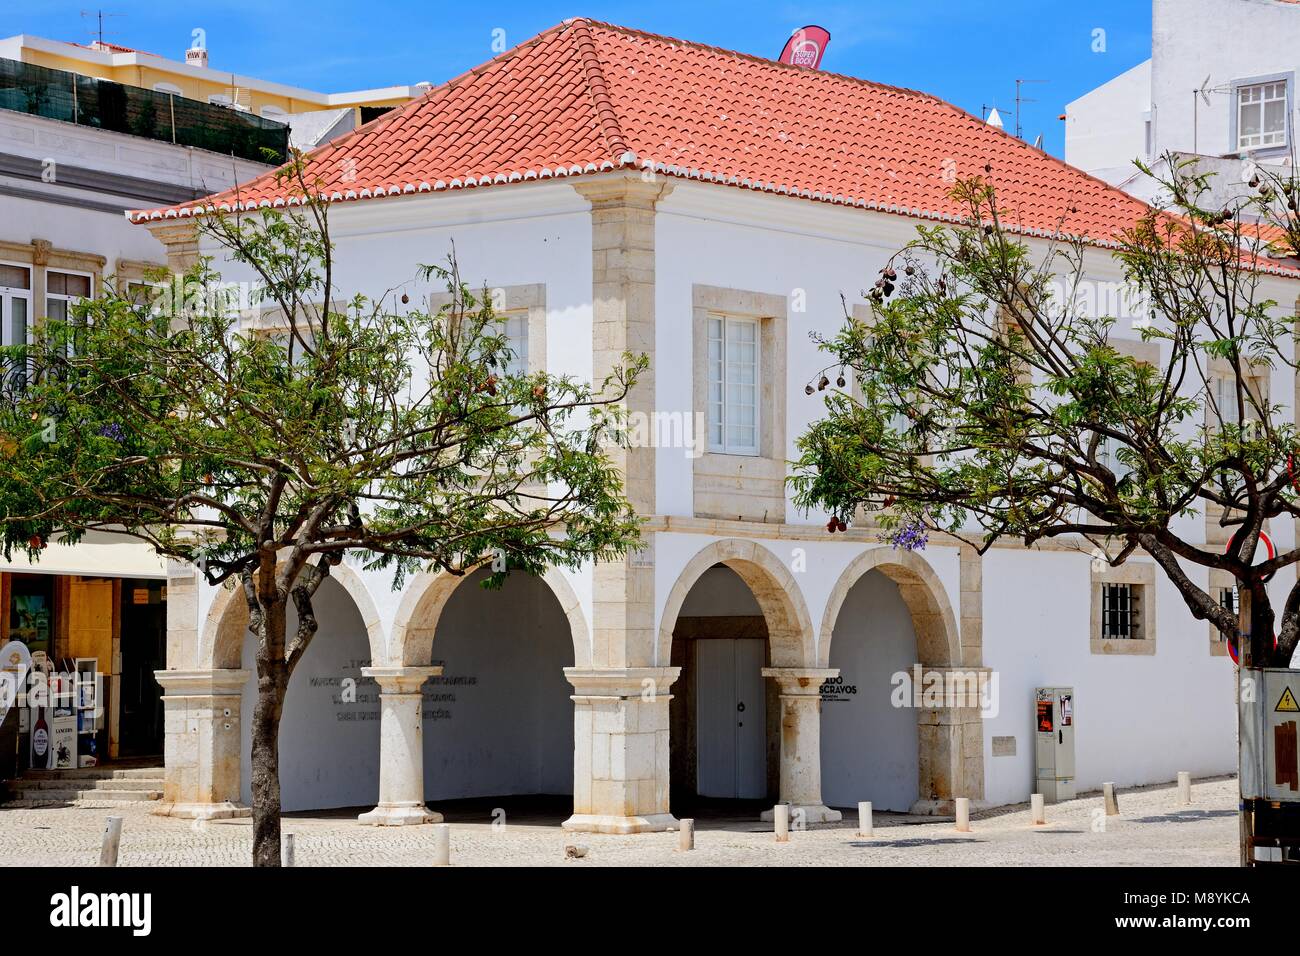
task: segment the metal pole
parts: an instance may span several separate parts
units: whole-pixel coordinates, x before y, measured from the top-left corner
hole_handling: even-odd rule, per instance
[[[1252,863],[1250,846],[1253,822],[1246,807],[1242,784],[1243,774],[1241,742],[1242,738],[1240,697],[1242,678],[1253,665],[1251,614],[1251,595],[1248,589],[1240,586],[1236,588],[1238,596],[1238,649],[1239,665],[1235,695],[1238,724],[1239,837],[1239,862],[1242,867],[1250,867]]]

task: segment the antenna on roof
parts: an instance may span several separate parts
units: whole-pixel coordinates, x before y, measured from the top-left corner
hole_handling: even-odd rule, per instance
[[[105,43],[104,20],[107,17],[122,17],[126,14],[110,12],[107,13],[101,10],[93,11],[82,10],[80,14],[83,19],[89,17],[94,17],[97,22],[97,26],[90,31],[96,38],[96,43],[102,47]]]
[[[1015,81],[1016,88],[1015,103],[1015,136],[1018,138],[1023,138],[1022,134],[1023,132],[1021,124],[1021,107],[1022,103],[1031,103],[1038,101],[1035,99],[1024,97],[1022,89],[1023,84],[1034,83],[1045,83],[1048,81],[1040,80],[1023,79],[1017,78]]]

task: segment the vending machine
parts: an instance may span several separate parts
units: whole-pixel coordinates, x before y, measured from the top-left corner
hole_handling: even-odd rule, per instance
[[[1042,794],[1046,803],[1054,803],[1075,798],[1075,758],[1074,743],[1075,705],[1073,687],[1041,687],[1036,689],[1035,710],[1036,731],[1035,736],[1035,791]]]

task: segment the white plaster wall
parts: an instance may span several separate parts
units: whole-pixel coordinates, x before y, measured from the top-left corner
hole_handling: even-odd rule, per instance
[[[283,811],[372,806],[378,798],[380,709],[377,685],[359,671],[370,662],[370,649],[361,616],[342,585],[329,578],[321,586],[314,600],[319,629],[291,678],[285,702],[279,736],[281,798]],[[256,650],[254,636],[247,634],[243,643],[243,666],[251,671],[241,698],[241,777],[243,802],[251,806],[251,728],[256,699]],[[347,677],[356,681],[356,702],[343,702],[341,681]],[[296,612],[289,610],[289,634],[298,626]]]
[[[499,592],[481,589],[482,575],[475,575],[460,585],[449,600],[439,623],[433,647],[433,661],[444,666],[444,675],[426,682],[424,709],[424,767],[426,800],[519,794],[569,794],[573,785],[573,691],[561,670],[575,662],[567,618],[547,585],[537,578],[511,576]]]
[[[892,706],[893,674],[909,673],[917,658],[916,640],[909,612],[894,583],[877,570],[866,573],[849,592],[841,608],[830,651],[830,666],[840,670],[840,683],[824,686],[821,729],[822,795],[827,806],[854,809],[859,801],[870,800],[874,809],[906,812],[918,798],[918,741],[917,712],[914,708]]]
[[[1228,772],[1236,766],[1233,667],[1229,658],[1209,656],[1207,625],[1193,620],[1173,586],[1157,572],[1157,646],[1155,656],[1097,655],[1090,652],[1090,561],[1086,555],[995,548],[984,559],[984,663],[996,672],[999,683],[998,714],[984,720],[986,799],[994,804],[1028,800],[1034,778],[1033,693],[1037,686],[1072,686],[1076,694],[1076,790],[1097,789],[1104,780],[1121,786],[1171,780],[1183,769],[1195,776]],[[992,756],[992,736],[1015,736],[1016,756]]]
[[[1081,97],[1067,104],[1065,126],[1065,161],[1111,183],[1119,182],[1136,172],[1133,161],[1147,158],[1145,115],[1150,111],[1151,93],[1151,60],[1146,60]]]
[[[1202,100],[1194,112],[1192,91],[1201,88],[1208,73],[1211,89],[1230,86],[1236,80],[1293,71],[1300,69],[1300,9],[1293,4],[1262,0],[1153,0],[1151,99],[1156,108],[1155,127],[1156,155],[1168,150],[1194,151],[1193,123],[1197,151],[1213,156],[1237,151],[1229,136],[1231,116],[1237,104],[1228,92],[1210,92],[1208,105]],[[1294,131],[1296,117],[1294,91],[1291,122]]]

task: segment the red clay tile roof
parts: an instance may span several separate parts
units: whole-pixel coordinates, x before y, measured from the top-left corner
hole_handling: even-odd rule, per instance
[[[964,213],[948,196],[954,178],[984,175],[995,183],[1008,224],[1030,234],[1072,234],[1105,242],[1146,212],[1145,204],[930,95],[777,62],[579,18],[558,26],[307,155],[307,175],[332,202],[586,174],[626,166],[647,167],[684,177],[925,218],[949,219]],[[291,191],[270,172],[240,187],[181,207],[127,213],[135,221],[294,203]]]

